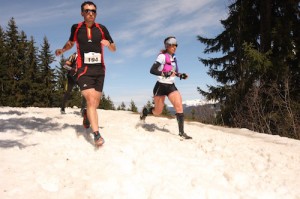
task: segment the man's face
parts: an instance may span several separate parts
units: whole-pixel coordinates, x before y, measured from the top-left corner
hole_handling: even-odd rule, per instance
[[[94,22],[96,17],[96,9],[94,5],[87,5],[89,4],[85,5],[82,13],[80,14],[84,17],[84,21],[87,22]]]

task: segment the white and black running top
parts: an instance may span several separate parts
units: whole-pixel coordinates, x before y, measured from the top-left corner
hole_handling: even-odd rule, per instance
[[[157,74],[161,74],[163,70],[164,66],[166,63],[166,58],[165,54],[159,54],[157,58],[155,63],[154,63],[152,68],[153,70],[155,66],[156,71],[160,73],[155,73],[159,76],[157,76],[157,81],[161,83],[170,84],[176,83],[175,82],[175,80],[176,76],[170,77],[165,77]],[[176,67],[175,56],[169,55],[172,67],[173,68],[172,71],[176,71]]]

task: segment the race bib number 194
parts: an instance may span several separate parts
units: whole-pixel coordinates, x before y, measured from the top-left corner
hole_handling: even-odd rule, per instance
[[[100,53],[90,52],[88,53],[84,53],[84,63],[87,64],[96,64],[101,63],[101,55]]]

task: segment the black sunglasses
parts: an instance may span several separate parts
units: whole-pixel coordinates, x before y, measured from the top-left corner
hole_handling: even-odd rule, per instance
[[[96,10],[94,9],[87,9],[83,11],[85,12],[83,13],[87,13],[86,14],[90,12],[93,12],[91,13],[96,14]]]
[[[172,46],[178,47],[178,44],[169,44],[167,45],[172,47],[174,47]]]

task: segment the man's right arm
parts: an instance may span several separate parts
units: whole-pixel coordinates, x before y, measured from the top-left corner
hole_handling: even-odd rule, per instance
[[[63,48],[61,49],[57,49],[55,52],[56,56],[58,56],[62,54],[66,51],[72,48],[73,47],[75,42],[73,41],[67,41]]]

